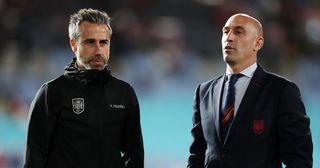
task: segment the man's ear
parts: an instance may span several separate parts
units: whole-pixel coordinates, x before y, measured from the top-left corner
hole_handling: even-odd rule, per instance
[[[264,38],[263,37],[259,37],[256,42],[256,43],[254,47],[254,51],[256,51],[260,50],[263,46],[264,42]]]
[[[76,53],[77,49],[77,43],[76,45],[77,41],[75,39],[71,39],[70,38],[69,43],[71,47],[73,52]]]

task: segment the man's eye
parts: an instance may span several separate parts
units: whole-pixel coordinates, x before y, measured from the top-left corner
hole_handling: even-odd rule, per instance
[[[91,45],[92,44],[94,44],[94,41],[92,40],[87,40],[83,43]]]
[[[229,30],[223,30],[224,35],[225,34],[228,34],[229,32]]]
[[[240,34],[244,33],[244,30],[242,29],[236,29],[235,32],[235,34]]]
[[[109,41],[105,40],[106,41],[100,41],[102,42],[100,43],[105,45],[109,43]]]
[[[87,44],[93,44],[95,42],[91,41],[87,41]]]

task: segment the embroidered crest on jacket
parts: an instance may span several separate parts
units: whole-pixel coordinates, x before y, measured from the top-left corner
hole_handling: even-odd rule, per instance
[[[253,130],[255,134],[259,135],[263,133],[264,131],[264,121],[262,120],[254,120],[253,123]]]
[[[84,98],[73,98],[72,101],[73,112],[77,114],[79,114],[83,112],[84,110]]]

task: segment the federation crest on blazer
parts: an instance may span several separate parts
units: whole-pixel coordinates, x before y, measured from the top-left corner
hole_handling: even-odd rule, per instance
[[[83,112],[84,110],[84,98],[73,98],[72,101],[73,112],[77,114],[79,114]]]
[[[258,135],[262,134],[264,131],[264,121],[262,120],[254,120],[253,123],[253,132]]]

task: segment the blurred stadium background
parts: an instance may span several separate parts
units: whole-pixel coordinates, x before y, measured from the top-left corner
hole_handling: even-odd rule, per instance
[[[186,166],[188,154],[188,148],[191,141],[190,129],[191,125],[193,92],[199,82],[208,80],[219,74],[224,72],[225,66],[222,60],[220,43],[221,29],[227,18],[234,13],[243,12],[254,16],[263,22],[266,43],[259,55],[259,61],[267,70],[282,74],[299,85],[311,123],[314,146],[314,168],[320,168],[320,74],[320,1],[316,0],[187,0],[118,0],[110,1],[88,0],[0,0],[0,168],[13,168],[22,167],[22,161],[25,143],[28,108],[37,90],[45,81],[55,78],[63,73],[65,65],[70,61],[73,55],[69,46],[67,31],[69,15],[81,8],[95,8],[107,11],[113,18],[112,24],[114,32],[111,42],[111,55],[110,66],[114,75],[131,83],[136,90],[140,102],[142,126],[145,145],[145,158],[146,168],[182,168]]]

